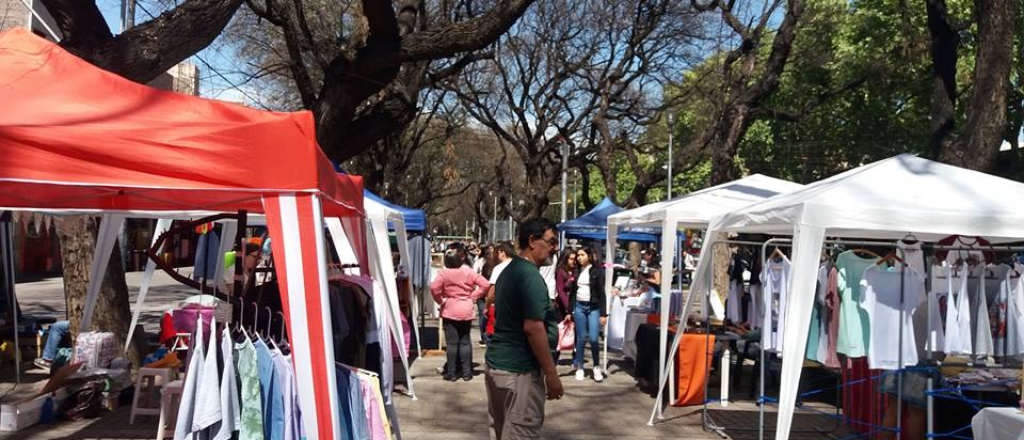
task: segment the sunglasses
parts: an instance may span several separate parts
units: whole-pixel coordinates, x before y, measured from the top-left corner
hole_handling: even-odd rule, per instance
[[[557,237],[554,237],[550,239],[546,240],[541,237],[536,237],[536,239],[543,241],[550,245],[552,247],[557,247],[558,245],[558,241]]]

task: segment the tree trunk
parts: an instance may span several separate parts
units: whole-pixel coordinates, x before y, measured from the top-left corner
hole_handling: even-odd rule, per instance
[[[737,104],[734,108],[726,112],[718,127],[720,131],[716,137],[721,144],[712,152],[712,167],[710,179],[710,186],[718,185],[732,181],[738,178],[741,171],[736,164],[735,159],[742,141],[751,122],[750,116],[751,112],[749,107],[744,104]]]
[[[92,329],[79,329],[84,309],[90,269],[95,249],[99,223],[99,219],[89,216],[56,217],[55,226],[60,239],[63,264],[63,275],[72,339],[76,338],[80,331],[98,330],[114,333],[118,354],[124,352],[124,341],[127,336],[132,316],[129,304],[128,292],[120,252],[115,251],[111,254],[92,319]],[[126,356],[135,366],[140,363],[145,347],[133,346]]]
[[[931,40],[930,49],[933,65],[932,74],[933,78],[930,117],[930,126],[929,147],[935,157],[941,157],[952,143],[955,126],[956,113],[955,109],[956,91],[957,55],[960,38],[949,22],[946,0],[926,0],[927,24]]]
[[[1019,0],[975,0],[975,13],[978,25],[978,42],[971,95],[967,107],[967,117],[963,131],[952,147],[943,150],[942,161],[973,170],[990,171],[994,166],[1007,124],[1007,101],[1010,71],[1013,63],[1014,7]]]

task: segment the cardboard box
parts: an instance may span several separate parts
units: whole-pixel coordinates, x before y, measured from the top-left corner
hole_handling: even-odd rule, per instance
[[[48,395],[40,395],[40,396],[24,399],[14,402],[0,404],[0,431],[18,431],[39,423],[42,414],[42,410]],[[67,397],[67,392],[65,388],[61,388],[55,391],[55,396],[53,404],[55,413],[60,403]]]

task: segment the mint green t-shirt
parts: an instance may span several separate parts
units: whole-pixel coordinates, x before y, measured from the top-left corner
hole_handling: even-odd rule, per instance
[[[866,311],[860,307],[860,284],[864,271],[876,262],[876,258],[864,258],[857,256],[852,250],[841,253],[836,260],[836,266],[838,277],[838,291],[841,298],[839,330],[837,340],[837,352],[852,358],[867,356],[869,336],[869,319]]]

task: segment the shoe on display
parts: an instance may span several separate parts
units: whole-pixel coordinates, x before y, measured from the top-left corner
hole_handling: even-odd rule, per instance
[[[593,371],[593,377],[596,383],[597,382],[601,382],[605,379],[600,369],[595,367]]]
[[[577,381],[581,381],[585,380],[585,372],[583,368],[578,368],[575,374],[575,378]]]

